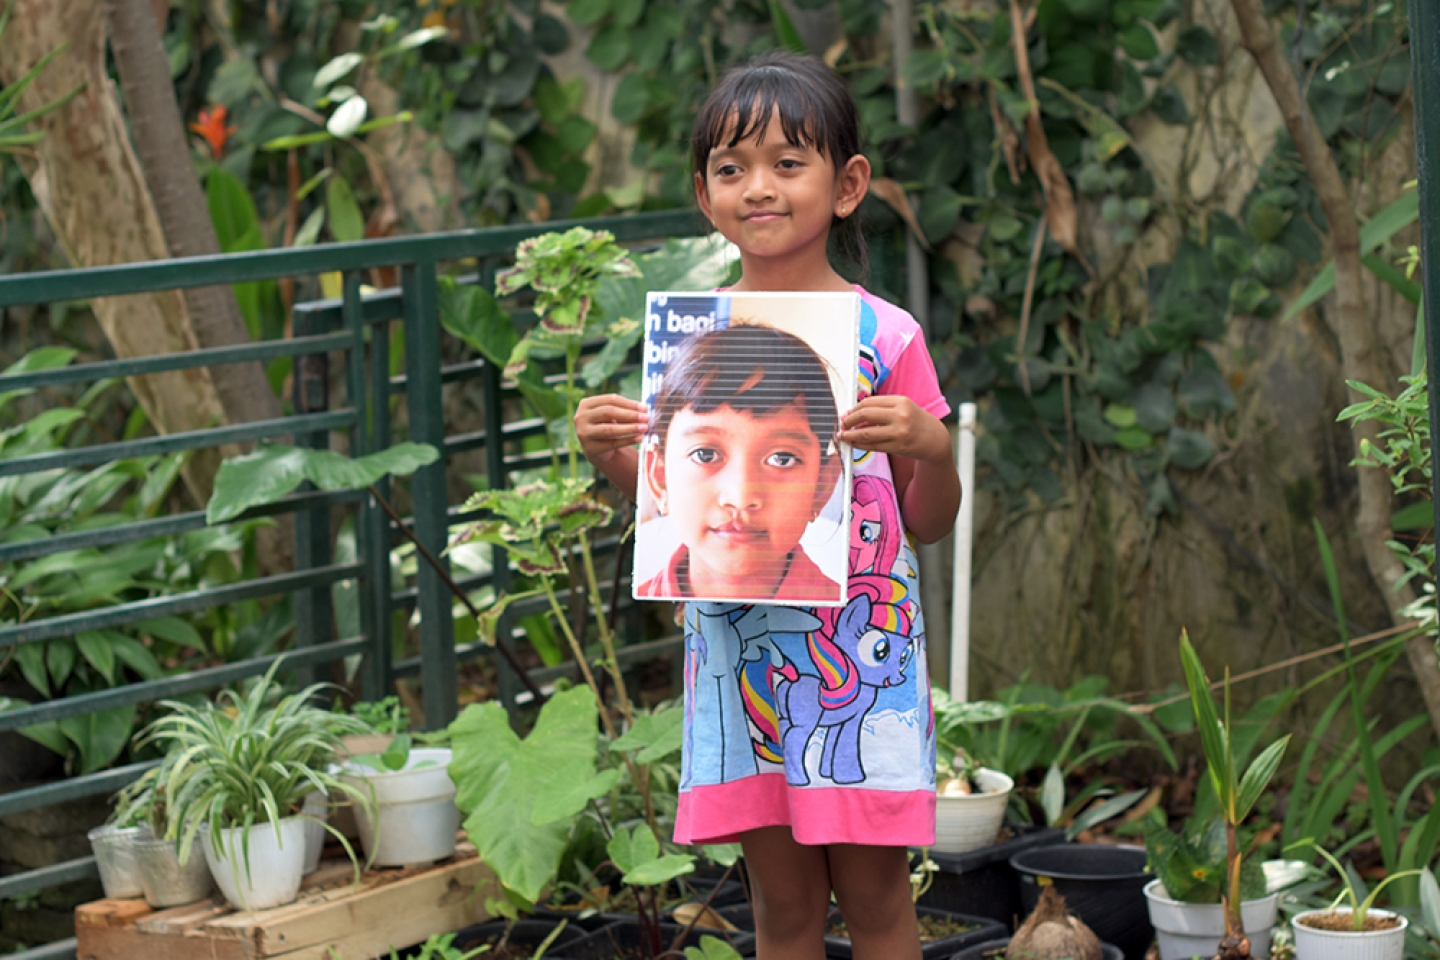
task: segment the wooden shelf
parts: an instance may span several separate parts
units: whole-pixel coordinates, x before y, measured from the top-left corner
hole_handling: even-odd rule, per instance
[[[299,898],[293,903],[264,911],[238,912],[217,897],[161,911],[150,908],[143,900],[100,900],[76,908],[77,960],[368,960],[423,941],[431,935],[457,930],[490,919],[484,907],[487,897],[500,895],[491,871],[480,862],[473,847],[462,843],[453,858],[427,867],[371,870],[363,874],[357,887],[349,860],[328,860],[304,880]]]

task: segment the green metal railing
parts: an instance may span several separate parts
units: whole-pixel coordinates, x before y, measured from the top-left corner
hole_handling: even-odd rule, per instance
[[[0,460],[0,478],[275,438],[320,448],[342,433],[355,457],[392,445],[391,398],[403,398],[406,440],[434,445],[443,457],[409,478],[410,529],[433,554],[441,557],[451,525],[469,519],[448,506],[446,467],[451,457],[483,449],[488,483],[502,486],[512,471],[550,460],[548,454],[526,454],[520,445],[526,437],[546,434],[541,420],[503,421],[507,395],[498,370],[482,358],[444,367],[437,299],[441,264],[477,260],[480,282],[491,286],[495,269],[522,239],[575,224],[546,223],[416,237],[0,277],[0,308],[339,272],[344,280],[341,299],[295,306],[292,336],[283,340],[149,357],[114,360],[0,378],[0,392],[289,357],[294,360],[294,413],[282,418]],[[290,515],[294,522],[294,570],[208,589],[0,626],[0,659],[12,647],[257,599],[293,594],[296,628],[286,668],[314,668],[359,655],[363,695],[374,700],[390,691],[396,677],[419,676],[426,726],[443,727],[457,712],[457,664],[491,652],[485,645],[455,643],[450,594],[440,574],[422,563],[405,590],[391,590],[390,550],[398,531],[377,503],[363,491],[308,492],[248,512],[238,519]],[[0,731],[208,690],[266,672],[278,654],[32,705],[0,714]],[[36,560],[64,551],[176,536],[205,527],[203,510],[0,546],[0,563]],[[140,763],[1,794],[0,816],[112,792],[139,777],[150,764]],[[703,224],[690,210],[583,221],[586,226],[610,230],[624,243],[698,234]],[[483,402],[483,430],[447,437],[442,406],[445,385],[479,379]],[[96,875],[93,858],[87,857],[0,879],[0,900]],[[360,634],[336,638],[331,589],[347,580],[358,580]],[[392,618],[397,609],[418,613],[419,656],[392,663]],[[353,511],[358,549],[353,562],[337,562],[332,554],[332,515],[338,508]],[[376,268],[399,268],[400,288],[361,296],[361,274]],[[491,582],[500,591],[508,585],[508,565],[497,550],[490,574],[457,578],[467,591]],[[37,947],[19,955],[24,960],[73,957],[74,939]],[[389,331],[397,321],[403,328],[404,374],[392,378]],[[518,697],[518,678],[499,660],[500,694],[510,706]],[[343,379],[344,407],[330,410],[331,372]],[[501,624],[500,636],[509,636],[511,622],[531,611],[517,603]],[[656,653],[655,643],[626,648],[627,660]],[[559,675],[563,667],[531,674],[541,681]]]

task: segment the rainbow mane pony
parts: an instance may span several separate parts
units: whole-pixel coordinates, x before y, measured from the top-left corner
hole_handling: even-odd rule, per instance
[[[817,608],[815,614],[822,622],[822,628],[807,635],[807,649],[821,679],[820,702],[825,709],[836,709],[852,703],[859,694],[860,677],[853,661],[836,640],[835,633],[843,608]],[[860,575],[850,578],[850,591],[852,602],[859,593],[867,596],[872,604],[868,625],[888,633],[908,638],[912,625],[912,618],[908,610],[908,590],[903,582],[887,576]]]

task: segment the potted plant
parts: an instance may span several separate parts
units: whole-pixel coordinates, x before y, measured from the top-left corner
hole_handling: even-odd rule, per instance
[[[429,863],[452,856],[456,850],[459,810],[455,804],[456,788],[447,770],[453,755],[448,747],[414,748],[410,734],[401,732],[392,738],[383,752],[355,754],[342,764],[340,778],[355,793],[370,796],[373,815],[364,808],[356,808],[356,824],[368,861],[386,867]]]
[[[1278,895],[1265,895],[1263,872],[1245,865],[1247,856],[1239,847],[1238,830],[1273,777],[1290,737],[1283,737],[1262,750],[1241,775],[1233,741],[1228,670],[1224,684],[1224,716],[1222,721],[1201,663],[1185,632],[1179,642],[1182,664],[1211,783],[1221,811],[1218,823],[1204,830],[1202,843],[1170,843],[1154,830],[1148,838],[1151,846],[1151,864],[1158,878],[1146,886],[1147,905],[1153,925],[1162,932],[1161,960],[1191,956],[1197,951],[1208,956],[1217,944],[1221,960],[1269,955],[1268,941]],[[1197,884],[1187,885],[1182,875],[1188,870]],[[1202,925],[1206,918],[1220,922],[1209,927]],[[1248,918],[1245,908],[1247,900],[1252,901]],[[1195,903],[1195,899],[1209,900],[1209,904]]]
[[[87,838],[90,842],[106,899],[127,899],[139,897],[143,894],[134,847],[135,842],[141,838],[143,827],[138,824],[123,825],[115,820],[88,831]]]
[[[1197,955],[1209,955],[1226,932],[1222,895],[1227,883],[1227,842],[1225,822],[1218,817],[1204,824],[1189,824],[1177,834],[1162,823],[1146,818],[1143,828],[1150,868],[1156,878],[1144,886],[1148,912],[1158,940],[1160,960],[1180,960]],[[1272,928],[1275,922],[1280,893],[1267,890],[1266,878],[1260,864],[1248,856],[1241,861],[1240,889],[1242,926],[1253,956],[1269,957]]]
[[[936,840],[934,848],[937,852],[951,854],[965,853],[994,843],[998,837],[1014,782],[1012,778],[1003,772],[983,767],[963,749],[941,752],[937,749],[936,794]]]
[[[175,764],[175,758],[168,755],[117,794],[116,823],[137,824],[137,832],[130,842],[141,893],[150,906],[159,909],[191,903],[208,896],[214,888],[213,878],[201,852],[193,851],[182,861],[176,840],[168,838],[169,818],[163,781]]]
[[[1291,919],[1297,960],[1402,960],[1409,920],[1401,914],[1374,908],[1378,895],[1391,883],[1406,877],[1425,875],[1427,871],[1416,869],[1402,871],[1389,875],[1367,893],[1358,875],[1347,869],[1330,853],[1310,839],[1291,846],[1308,846],[1325,859],[1343,884],[1340,894],[1326,908],[1301,912]],[[1351,904],[1347,909],[1339,906],[1346,899]]]
[[[301,812],[307,795],[318,790],[331,797],[352,796],[364,807],[370,802],[367,796],[329,772],[340,751],[340,729],[362,732],[364,724],[312,706],[310,700],[325,685],[315,684],[298,693],[282,696],[274,678],[279,661],[244,694],[223,690],[218,699],[200,706],[170,701],[161,704],[172,712],[150,723],[141,742],[162,744],[171,758],[152,787],[163,791],[170,809],[165,839],[177,840],[179,860],[186,861],[200,838],[207,864],[228,903],[241,910],[256,910],[291,902],[296,898],[304,868],[306,819]],[[358,882],[359,864],[349,843],[340,838],[354,865]]]

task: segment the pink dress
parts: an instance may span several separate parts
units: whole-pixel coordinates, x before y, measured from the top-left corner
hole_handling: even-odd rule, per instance
[[[799,843],[925,846],[935,842],[935,742],[915,558],[903,528],[888,455],[854,450],[849,603],[837,609],[690,602],[686,604],[685,735],[675,840],[682,843],[722,843],[755,828],[788,824]],[[856,286],[862,297],[859,395],[905,395],[939,418],[949,413],[920,329],[910,314]]]

